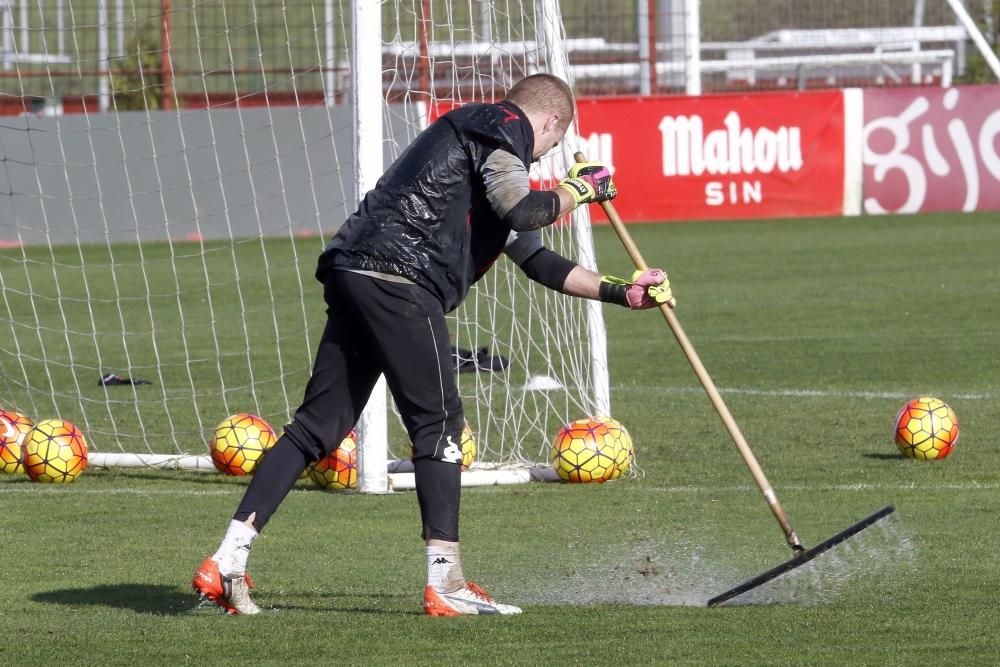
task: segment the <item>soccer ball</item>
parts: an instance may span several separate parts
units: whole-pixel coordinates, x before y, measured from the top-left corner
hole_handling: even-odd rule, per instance
[[[462,471],[468,470],[472,465],[475,459],[477,452],[477,445],[474,434],[471,429],[467,421],[464,425],[460,442],[462,453]],[[413,455],[412,442],[409,448],[409,455],[411,459]]]
[[[82,434],[76,426],[68,421],[57,419],[45,419],[36,424],[26,439],[24,446],[24,465],[26,473],[32,481],[51,483],[71,483],[87,468],[88,454],[88,447]]]
[[[223,474],[233,476],[244,476],[252,474],[265,452],[275,444],[276,438],[272,427],[262,418],[248,413],[238,413],[227,418],[218,424],[210,441],[209,446],[213,465]]]
[[[474,462],[477,452],[477,445],[472,431],[468,423],[465,423],[461,437],[462,461],[462,471],[468,470]]]
[[[352,430],[330,454],[322,459],[312,464],[308,468],[310,478],[320,487],[330,491],[336,491],[356,487],[357,475],[357,434]]]
[[[895,424],[895,443],[906,457],[927,460],[943,459],[950,454],[959,437],[959,425],[956,413],[943,401],[930,397],[920,397],[907,402],[898,414]]]
[[[634,459],[634,448],[631,437],[621,423],[608,417],[592,417],[571,422],[560,429],[554,439],[549,458],[553,468],[561,479],[572,482],[602,482],[619,478],[628,468]]]
[[[612,479],[616,479],[626,472],[635,460],[635,450],[633,441],[630,435],[623,425],[619,421],[609,418],[604,418],[608,421],[609,427],[609,437],[617,442],[618,454],[616,458],[616,466],[617,472]]]
[[[34,426],[32,420],[23,414],[15,411],[5,410],[0,410],[0,473],[17,474],[25,472],[24,465],[24,442]]]

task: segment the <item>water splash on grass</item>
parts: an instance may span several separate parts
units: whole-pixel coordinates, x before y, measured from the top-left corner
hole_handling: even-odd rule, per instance
[[[637,535],[617,544],[578,535],[574,543],[567,545],[561,567],[549,570],[546,580],[536,582],[533,591],[519,601],[531,604],[574,605],[616,604],[639,605],[702,606],[711,598],[758,573],[726,571],[705,547],[681,541]],[[895,516],[889,516],[813,560],[725,603],[729,605],[754,604],[794,604],[811,605],[829,602],[864,581],[882,581],[904,577],[915,565],[916,545]]]
[[[595,539],[591,540],[578,536],[578,541],[568,545],[561,567],[535,586],[532,592],[524,601],[529,603],[560,605],[588,605],[605,604],[702,606],[721,586],[721,580],[703,547],[661,538],[633,535],[628,541],[614,544]]]
[[[911,537],[903,528],[898,518],[894,515],[881,520],[814,559],[760,586],[735,597],[723,604],[730,605],[761,604],[797,604],[810,605],[826,603],[844,594],[853,586],[865,581],[877,582],[904,577],[915,567],[917,548]]]

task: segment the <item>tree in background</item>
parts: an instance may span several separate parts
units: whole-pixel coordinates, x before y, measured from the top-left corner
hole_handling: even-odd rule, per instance
[[[116,69],[112,70],[111,81],[115,108],[119,111],[157,110],[161,108],[162,67],[160,37],[157,31],[148,27],[137,27],[134,35],[128,43],[125,57],[121,59]]]

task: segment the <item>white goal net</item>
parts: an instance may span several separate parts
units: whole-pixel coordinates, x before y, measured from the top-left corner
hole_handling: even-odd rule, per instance
[[[0,406],[39,419],[57,417],[76,422],[97,454],[136,454],[146,464],[198,457],[193,465],[206,465],[207,442],[217,422],[238,411],[259,414],[279,431],[300,401],[325,316],[321,288],[312,276],[324,243],[356,205],[351,89],[351,4],[343,0],[252,0],[242,3],[147,0],[97,0],[89,3],[0,2],[0,342]],[[450,320],[457,350],[470,360],[457,375],[469,423],[476,436],[481,466],[527,467],[544,461],[549,440],[563,423],[607,410],[607,381],[599,309],[533,285],[503,257]],[[385,165],[427,122],[457,104],[500,99],[515,80],[536,71],[565,71],[557,2],[524,0],[384,0],[381,29],[367,38],[380,46]],[[593,260],[587,220],[556,225],[545,233],[547,245],[587,265]],[[406,460],[409,442],[389,410],[388,457]],[[548,158],[538,173],[540,186],[565,169],[566,155]]]

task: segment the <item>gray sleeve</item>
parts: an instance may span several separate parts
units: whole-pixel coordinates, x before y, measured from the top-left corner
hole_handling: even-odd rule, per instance
[[[529,194],[530,190],[528,171],[518,157],[503,149],[496,149],[488,156],[483,167],[483,181],[485,185],[487,198],[492,208],[502,220],[506,218],[520,201]]]
[[[558,216],[560,207],[559,196],[552,192],[530,190],[528,171],[520,159],[504,149],[496,149],[488,156],[484,164],[482,174],[488,202],[497,215],[515,230],[531,230],[538,229],[554,222]]]
[[[544,247],[540,237],[540,233],[536,230],[528,231],[511,231],[509,235],[503,251],[511,260],[520,266],[532,256]]]

